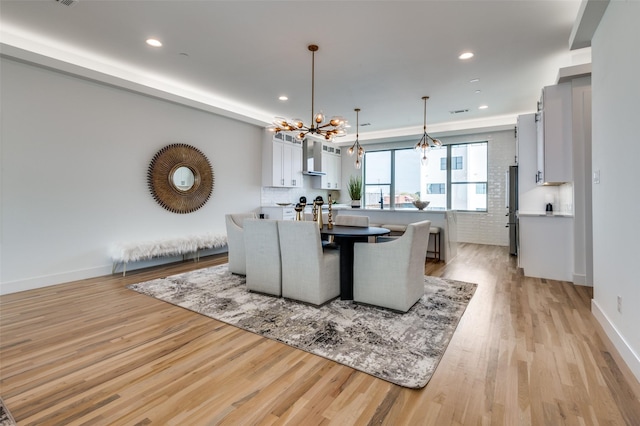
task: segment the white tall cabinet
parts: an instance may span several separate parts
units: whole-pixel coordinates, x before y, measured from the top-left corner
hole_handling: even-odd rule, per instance
[[[544,88],[541,109],[537,115],[536,130],[532,130],[532,114],[522,115],[518,120],[519,210],[520,247],[518,261],[526,276],[530,276],[569,281],[582,285],[593,285],[593,247],[591,201],[591,87],[590,66],[576,66],[560,70],[559,85]],[[546,214],[544,207],[547,202],[554,202],[553,215]],[[552,185],[539,185],[544,182],[552,182]],[[535,183],[531,174],[535,170]]]
[[[536,122],[537,114],[519,115],[518,120],[517,142],[518,146],[518,195],[519,199],[518,224],[519,236],[518,263],[526,276],[568,281],[572,281],[573,249],[573,221],[572,212],[561,212],[558,204],[553,214],[548,215],[545,210],[545,204],[556,197],[560,186],[537,186],[536,182],[539,175],[537,171],[537,135]]]
[[[291,135],[280,133],[274,134],[266,131],[263,143],[263,157],[262,174],[263,186],[274,187],[291,187],[300,188],[303,186],[302,161],[303,161],[302,142]]]
[[[325,173],[325,175],[319,176],[314,180],[313,187],[317,189],[334,189],[339,190],[341,187],[341,177],[342,173],[341,158],[341,148],[332,144],[315,141],[314,144],[314,161],[318,169]]]

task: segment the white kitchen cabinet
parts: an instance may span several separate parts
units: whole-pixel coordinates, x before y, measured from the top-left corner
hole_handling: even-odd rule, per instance
[[[544,87],[538,107],[537,124],[537,169],[536,182],[540,185],[547,183],[560,183],[573,181],[572,158],[572,94],[571,83],[563,83],[557,85]]]
[[[320,142],[315,142],[314,151],[314,160],[317,169],[325,173],[326,174],[318,177],[314,180],[313,187],[319,189],[335,189],[339,190],[341,187],[341,172],[342,168],[341,159],[341,149],[332,144],[328,144]]]
[[[263,146],[263,166],[262,174],[263,186],[274,187],[302,187],[302,141],[298,140],[293,136],[282,133],[274,134],[266,131]]]
[[[567,216],[549,216],[541,215],[519,215],[519,250],[518,257],[519,265],[523,270],[525,276],[573,282],[573,217]]]
[[[295,210],[293,206],[266,206],[261,208],[261,212],[265,215],[265,219],[280,220],[294,220],[296,214]]]

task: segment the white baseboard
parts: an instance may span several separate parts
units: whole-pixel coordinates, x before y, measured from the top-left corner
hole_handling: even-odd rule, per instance
[[[112,274],[112,264],[102,266],[35,277],[0,283],[0,295],[8,294],[40,288],[61,284],[79,280],[103,276]],[[127,272],[143,268],[165,264],[182,260],[182,256],[175,256],[171,257],[161,257],[146,261],[132,262],[127,265]],[[209,249],[200,251],[200,257],[227,252],[227,246]],[[122,265],[119,264],[115,274],[122,274]],[[188,259],[193,259],[192,254]]]
[[[588,286],[593,286],[587,284],[586,275],[582,274],[575,274],[574,272],[573,277],[573,281],[572,281],[575,285]]]
[[[638,381],[640,382],[640,356],[637,355],[607,316],[594,299],[592,299],[591,309],[592,313],[603,329],[605,333],[617,350]]]
[[[0,295],[2,295],[35,289],[94,277],[106,275],[111,273],[111,266],[104,266],[81,270],[71,271],[51,275],[41,276],[1,283],[0,286]]]

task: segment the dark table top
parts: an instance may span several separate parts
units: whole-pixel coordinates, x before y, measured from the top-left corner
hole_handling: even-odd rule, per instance
[[[348,237],[369,236],[373,236],[384,235],[390,233],[390,230],[386,228],[376,227],[367,227],[345,226],[338,226],[334,225],[332,229],[328,229],[326,224],[324,225],[321,231],[320,230],[321,234]]]

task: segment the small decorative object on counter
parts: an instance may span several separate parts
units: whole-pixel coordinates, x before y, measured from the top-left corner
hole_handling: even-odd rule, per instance
[[[304,221],[303,216],[302,212],[303,212],[305,206],[299,203],[297,203],[294,208],[296,212],[296,215],[295,220],[298,221]]]
[[[351,205],[352,208],[359,208],[361,205],[362,189],[362,180],[361,176],[351,176],[348,183],[348,192],[351,199],[352,200]]]
[[[411,203],[419,210],[422,210],[428,206],[430,202],[431,201],[426,201],[416,200]]]
[[[315,211],[314,218],[317,222],[320,229],[322,229],[323,225],[322,210],[322,205],[324,204],[324,200],[321,196],[317,196],[315,200],[314,201],[314,209]]]
[[[328,197],[328,223],[327,225],[328,229],[333,229],[332,212],[332,201],[331,194],[329,194]]]
[[[302,211],[304,212],[305,209],[307,204],[307,200],[305,196],[301,196],[299,199],[299,204],[301,205]],[[303,221],[305,220],[304,213],[303,213],[301,215],[301,220]]]

